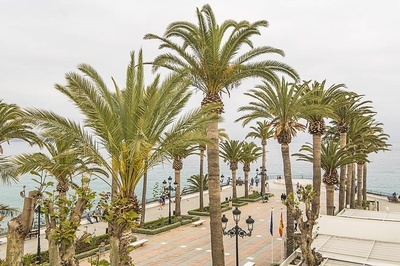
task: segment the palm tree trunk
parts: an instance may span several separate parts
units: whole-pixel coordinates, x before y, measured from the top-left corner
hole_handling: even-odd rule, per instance
[[[313,186],[313,190],[315,193],[315,195],[312,200],[312,213],[314,216],[316,220],[319,215],[320,206],[320,202],[321,178],[322,173],[321,166],[321,135],[317,134],[313,134]]]
[[[347,172],[346,187],[346,204],[349,208],[350,207],[351,201],[351,194],[352,176],[352,168],[350,163],[346,168],[347,168]]]
[[[216,265],[221,266],[225,265],[224,254],[223,236],[222,232],[221,211],[221,203],[220,182],[219,175],[220,177],[219,158],[219,150],[218,127],[218,122],[214,121],[208,124],[207,129],[207,136],[211,141],[212,143],[208,145],[207,152],[208,169],[209,179],[209,196],[210,218],[211,251],[212,255],[212,265]]]
[[[291,163],[290,158],[289,145],[284,143],[282,144],[281,145],[281,150],[283,162],[283,167],[285,182],[286,191],[286,195],[288,195],[293,192],[293,184],[291,174]],[[287,234],[287,239],[286,254],[287,256],[293,253],[294,249],[294,220],[291,208],[289,205],[287,208],[287,224],[286,228]]]
[[[7,243],[6,252],[6,265],[21,265],[22,257],[24,254],[24,247],[25,239],[31,229],[34,217],[34,211],[37,197],[36,196],[37,193],[31,191],[28,196],[24,198],[24,203],[22,213],[18,216],[12,219],[8,223]],[[38,229],[39,231],[40,226],[39,224]]]
[[[175,180],[177,183],[177,185],[175,193],[175,215],[176,217],[180,217],[181,215],[181,185],[180,174],[180,170],[175,170]]]
[[[200,184],[199,193],[199,212],[204,211],[204,149],[201,149],[200,156],[200,170],[199,177],[200,175],[199,186]]]
[[[245,192],[245,196],[243,197],[248,198],[249,196],[249,183],[248,179],[249,173],[250,172],[246,171],[244,173],[244,180]]]
[[[326,201],[327,215],[334,215],[335,208],[334,203],[334,185],[332,184],[327,184],[326,187]]]
[[[363,200],[366,201],[367,201],[367,163],[364,163],[363,166],[363,192],[362,190],[363,196]]]
[[[265,195],[266,191],[265,192],[266,182],[266,145],[264,144],[262,144],[262,161],[261,178],[261,195]]]
[[[341,168],[340,166],[340,171],[339,190],[339,211],[341,211],[345,206],[346,183],[346,166],[342,166]],[[340,148],[344,148],[346,144],[347,133],[340,133]]]
[[[237,198],[237,187],[236,183],[237,177],[237,172],[236,170],[232,170],[232,198],[235,199]]]
[[[145,219],[146,209],[146,205],[147,187],[147,171],[146,171],[143,176],[143,184],[142,193],[141,208],[140,223],[140,227],[144,228]],[[147,168],[147,162],[146,164],[146,170]]]
[[[363,182],[363,178],[362,173],[363,175],[363,164],[361,164],[357,163],[357,206],[358,208],[362,208],[363,204],[362,203],[362,192]]]
[[[350,173],[351,177],[350,197],[350,208],[354,209],[355,207],[355,166],[353,162],[351,165],[351,169]]]

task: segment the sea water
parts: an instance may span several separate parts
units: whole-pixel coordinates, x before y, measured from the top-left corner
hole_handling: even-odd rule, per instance
[[[400,143],[398,144],[392,144],[391,150],[370,155],[369,160],[367,176],[367,191],[391,196],[394,191],[400,193],[400,165],[397,160],[400,156]],[[37,183],[32,180],[37,177],[29,174],[20,177],[18,183],[13,183],[9,185],[0,184],[0,203],[21,209],[23,202],[20,193],[25,185],[27,191],[33,190],[37,187]],[[162,188],[162,182],[170,176],[174,179],[174,171],[170,162],[165,162],[149,169],[148,176],[148,182],[146,196],[147,201],[155,200],[159,196],[157,191],[155,192],[158,182],[158,187]],[[269,141],[267,148],[267,174],[269,179],[273,179],[279,176],[283,176],[283,167],[280,146],[276,141]],[[193,175],[199,174],[199,170],[200,160],[199,156],[192,155],[183,160],[183,168],[181,172],[182,189],[187,183],[187,179]],[[312,176],[312,164],[307,162],[297,161],[295,157],[291,157],[292,173],[292,178],[297,179],[303,178],[310,179]],[[4,155],[10,156],[20,154],[26,152],[35,152],[26,143],[15,141],[8,145],[3,143]],[[90,185],[95,192],[110,191],[110,186],[99,178],[94,178]],[[231,175],[228,164],[221,159],[220,162],[220,174],[224,176],[224,183]],[[261,166],[261,159],[251,165],[250,178],[257,175],[256,169]],[[290,145],[290,154],[298,152],[301,145],[295,142]],[[135,193],[141,201],[142,189],[142,181],[140,181],[135,189]],[[237,178],[244,178],[243,165],[239,164],[239,168],[237,171]],[[6,228],[7,218],[1,222],[1,228]],[[205,158],[204,172],[207,173],[207,163]],[[55,180],[48,176],[47,181]]]

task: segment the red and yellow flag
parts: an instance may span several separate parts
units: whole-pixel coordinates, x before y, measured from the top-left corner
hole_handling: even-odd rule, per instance
[[[281,210],[280,218],[279,233],[280,237],[282,237],[283,233],[284,226],[283,221],[283,215]]]

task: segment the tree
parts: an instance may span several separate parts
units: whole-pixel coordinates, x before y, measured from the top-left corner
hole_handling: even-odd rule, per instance
[[[172,168],[174,169],[175,175],[175,180],[177,183],[175,194],[175,216],[180,218],[181,214],[181,180],[180,173],[183,167],[183,159],[190,155],[195,154],[197,148],[194,144],[189,141],[185,141],[182,137],[178,144],[167,151],[167,156],[174,161],[172,163]],[[202,132],[195,132],[201,136],[206,137],[200,133]]]
[[[93,135],[97,140],[98,149],[92,144],[88,143],[86,147],[95,153],[98,163],[109,172],[112,178],[112,200],[111,205],[107,207],[108,214],[105,219],[109,222],[110,250],[110,260],[112,265],[132,265],[129,253],[130,232],[141,210],[133,190],[145,172],[165,158],[166,152],[175,145],[182,131],[195,131],[213,118],[203,114],[211,109],[196,109],[182,116],[182,111],[191,95],[188,89],[188,82],[183,80],[181,75],[169,75],[163,81],[158,74],[150,85],[144,86],[144,67],[141,50],[136,63],[135,53],[131,53],[130,63],[127,69],[126,85],[124,89],[120,89],[114,79],[114,92],[110,91],[101,77],[90,65],[80,64],[78,68],[82,74],[72,72],[66,74],[67,85],[56,85],[56,89],[68,97],[85,116],[84,125],[90,129]],[[175,130],[162,138],[163,134],[171,127]],[[104,150],[101,154],[99,149]]]
[[[261,194],[263,195],[265,194],[265,190],[267,173],[267,154],[266,150],[267,142],[268,139],[273,137],[273,131],[268,121],[264,120],[262,122],[258,121],[256,122],[257,126],[257,127],[253,126],[249,127],[254,131],[249,132],[246,136],[246,138],[250,137],[257,138],[261,139],[262,153],[261,179]]]
[[[242,80],[252,77],[261,77],[271,82],[275,82],[279,79],[277,73],[286,73],[297,80],[298,74],[289,66],[275,60],[255,61],[262,56],[271,54],[284,55],[283,51],[268,46],[254,47],[251,38],[260,34],[259,28],[268,26],[267,20],[257,21],[253,23],[246,21],[237,22],[232,20],[226,20],[221,25],[217,23],[214,13],[209,5],[205,5],[200,9],[196,10],[198,25],[183,21],[174,22],[169,25],[162,37],[152,34],[147,34],[144,39],[155,39],[161,41],[160,49],[167,49],[168,52],[157,56],[152,62],[155,70],[162,67],[186,76],[195,90],[201,90],[205,95],[200,106],[204,107],[210,104],[217,104],[219,108],[215,112],[220,115],[223,113],[223,103],[221,98],[222,92],[228,92],[239,85]],[[207,152],[209,183],[210,221],[212,264],[217,265],[224,265],[224,254],[220,204],[221,200],[220,191],[220,179],[218,129],[218,121],[207,124],[207,136],[213,143],[207,146]],[[247,45],[250,50],[245,50]]]
[[[340,144],[335,141],[331,139],[326,139],[321,146],[321,167],[324,171],[323,177],[323,181],[326,185],[326,203],[327,215],[334,215],[334,187],[339,181],[338,169],[343,165],[347,165],[354,162],[354,157],[344,148],[340,148]],[[302,146],[299,152],[306,152],[304,153],[296,153],[292,156],[297,156],[299,161],[306,161],[312,163],[314,162],[314,149],[313,145],[308,143],[308,144]],[[311,217],[309,218],[314,218],[315,221],[318,217]],[[314,188],[314,195],[316,195]]]
[[[283,77],[281,82],[274,87],[267,82],[252,89],[245,94],[253,99],[248,106],[243,106],[238,109],[241,112],[248,112],[235,121],[243,121],[243,126],[256,119],[270,119],[270,124],[274,131],[274,136],[281,146],[286,192],[286,196],[293,192],[293,184],[292,179],[289,146],[293,137],[295,137],[298,131],[303,131],[306,127],[297,121],[300,119],[305,106],[302,98],[304,86],[299,87],[292,83],[286,82]],[[291,209],[287,208],[287,247],[286,254],[292,254],[294,247],[294,241],[293,237],[294,231],[294,222]]]
[[[338,96],[343,93],[341,89],[345,87],[344,84],[335,85],[335,84],[326,89],[325,86],[326,82],[325,80],[320,83],[315,81],[312,83],[309,81],[302,84],[304,87],[304,103],[307,109],[303,111],[302,116],[304,118],[308,121],[308,132],[312,135],[313,141],[313,185],[312,187],[315,193],[313,197],[311,206],[313,209],[312,213],[315,215],[314,219],[317,219],[319,215],[320,201],[321,175],[321,144],[322,136],[326,131],[326,126],[324,118],[333,117],[334,109],[338,107],[335,101]]]
[[[45,172],[47,176],[52,176],[57,182],[55,193],[47,197],[41,192],[39,194],[45,210],[44,212],[46,220],[46,237],[49,242],[49,262],[53,265],[77,265],[75,254],[75,247],[76,233],[80,225],[83,212],[87,209],[89,203],[94,197],[94,193],[83,189],[90,180],[90,178],[84,182],[85,186],[74,187],[74,177],[86,175],[99,174],[103,176],[108,176],[105,171],[96,167],[90,157],[86,156],[82,143],[74,139],[70,139],[68,134],[62,133],[62,130],[56,131],[53,129],[43,131],[43,144],[46,149],[46,154],[41,152],[23,154],[16,156],[13,160],[18,167],[18,174],[33,173]],[[49,112],[36,110],[31,112],[35,119],[37,124],[41,124],[40,115],[47,116],[42,118],[45,120],[57,118],[58,121],[65,119]],[[72,185],[74,190],[79,191],[76,200],[68,200],[67,193]],[[73,123],[70,120],[63,123]]]
[[[231,171],[232,175],[232,198],[235,199],[237,198],[236,177],[236,172],[238,168],[238,163],[239,163],[242,150],[242,146],[243,142],[239,142],[238,140],[228,140],[230,141],[225,141],[220,144],[220,149],[221,147],[220,154],[221,158],[223,158],[224,162],[227,162]]]
[[[344,93],[338,96],[335,100],[342,105],[334,110],[335,119],[331,122],[335,127],[337,131],[340,135],[340,147],[343,148],[346,146],[347,138],[347,134],[350,128],[349,124],[351,120],[361,115],[370,114],[371,112],[370,101],[361,101],[363,95],[359,95],[349,92],[351,93]],[[350,203],[347,199],[345,202],[345,195],[348,194],[346,198],[350,199],[349,191],[345,194],[346,174],[346,166],[342,166],[340,170],[339,193],[339,212],[345,207],[345,203],[349,204]],[[348,178],[347,182],[351,184],[351,173],[348,173]],[[349,190],[352,186],[348,186]]]
[[[200,182],[200,175],[193,175],[188,179],[187,180],[188,184],[187,185],[183,190],[183,194],[189,193],[187,194],[198,192],[200,191],[200,187],[201,183],[203,184],[203,191],[206,190],[208,190],[208,176],[206,173],[203,177],[203,181],[204,182]]]
[[[315,216],[312,210],[312,199],[316,196],[311,184],[304,187],[300,187],[296,194],[292,193],[288,195],[286,203],[292,214],[294,219],[298,222],[298,226],[300,233],[294,234],[294,238],[301,250],[302,256],[305,261],[307,265],[320,265],[323,260],[322,256],[319,252],[315,252],[314,249],[311,249],[311,245],[313,241],[313,228],[316,222]],[[299,208],[300,202],[304,202],[304,209]]]
[[[243,164],[243,168],[245,179],[244,177],[245,191],[245,198],[248,198],[249,192],[248,193],[249,188],[248,175],[249,177],[250,167],[251,163],[253,163],[257,161],[262,154],[261,152],[261,148],[259,147],[253,142],[247,143],[249,142],[243,142],[241,146],[240,162]]]

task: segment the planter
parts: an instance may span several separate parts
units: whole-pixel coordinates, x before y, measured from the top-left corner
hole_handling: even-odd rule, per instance
[[[201,218],[197,216],[187,215],[182,215],[182,220],[169,224],[162,226],[156,226],[153,228],[133,228],[132,231],[134,233],[144,234],[149,235],[153,235],[161,233],[190,223],[196,221],[200,219]],[[150,223],[152,222],[154,223],[155,221],[148,222]]]
[[[209,216],[208,207],[207,205],[205,212],[200,212],[199,209],[190,210],[189,209],[188,214],[192,215],[203,216]],[[226,203],[222,203],[224,204],[221,204],[221,212],[225,212],[232,209],[233,208]]]

